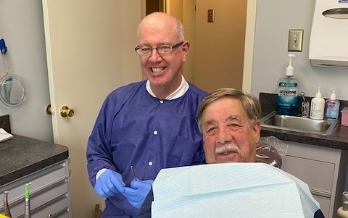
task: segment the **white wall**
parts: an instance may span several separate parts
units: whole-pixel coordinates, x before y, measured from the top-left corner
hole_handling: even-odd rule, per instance
[[[26,86],[27,92],[27,98],[23,104],[14,108],[9,108],[0,101],[0,115],[9,114],[10,118],[12,133],[47,141],[53,141],[51,117],[45,113],[45,107],[49,102],[48,81],[43,26],[42,5],[41,0],[0,0],[0,38],[4,38],[8,49],[8,54],[11,58],[13,63],[13,72],[21,77]],[[1,61],[0,68],[1,75],[3,75]]]
[[[288,64],[288,53],[287,49],[288,39],[288,33],[289,29],[304,29],[303,51],[294,53],[296,57],[293,62],[295,69],[295,77],[300,80],[300,91],[304,91],[307,96],[314,96],[318,86],[322,86],[323,97],[330,97],[330,87],[336,87],[337,99],[348,100],[348,69],[311,67],[309,61],[309,42],[311,31],[311,27],[315,4],[315,0],[258,0],[257,7],[255,38],[253,67],[252,82],[252,94],[258,96],[259,92],[264,92],[277,93],[277,80],[285,75],[285,69]]]
[[[294,0],[290,1],[282,0],[258,0],[256,21],[254,54],[252,78],[252,93],[257,95],[261,92],[277,93],[277,80],[284,75],[288,60],[287,42],[289,29],[304,29],[303,52],[296,52],[296,57],[294,61],[295,70],[295,77],[300,80],[300,90],[305,92],[307,96],[314,96],[318,85],[322,86],[324,97],[328,97],[330,88],[335,86],[338,99],[348,100],[348,88],[346,84],[348,80],[348,69],[312,68],[309,63],[308,56],[309,41],[315,0]],[[9,108],[0,101],[0,115],[10,114],[12,131],[13,133],[44,140],[53,141],[52,134],[52,128],[46,128],[51,125],[51,117],[45,114],[44,109],[49,102],[48,84],[45,51],[41,0],[0,0],[0,38],[4,38],[13,61],[14,73],[22,77],[27,87],[27,98],[25,103],[16,108]]]

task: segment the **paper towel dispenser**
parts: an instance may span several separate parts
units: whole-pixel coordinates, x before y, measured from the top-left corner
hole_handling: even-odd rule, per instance
[[[348,68],[348,0],[316,0],[315,10],[314,12],[309,49],[309,58],[312,66],[331,67],[341,67]]]

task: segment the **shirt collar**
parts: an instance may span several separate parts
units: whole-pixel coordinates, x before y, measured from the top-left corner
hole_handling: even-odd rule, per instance
[[[188,83],[184,78],[182,74],[182,80],[180,86],[172,93],[165,98],[167,100],[172,100],[180,97],[184,95],[188,89],[189,88],[189,84]],[[150,83],[148,79],[146,83],[146,88],[149,93],[154,97],[156,97],[152,91],[150,87]]]

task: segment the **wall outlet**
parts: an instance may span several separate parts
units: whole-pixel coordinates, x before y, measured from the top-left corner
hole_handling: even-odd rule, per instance
[[[212,9],[208,9],[208,11],[207,16],[208,16],[207,20],[208,22],[212,22],[213,23],[215,19],[215,11]]]
[[[288,51],[291,52],[302,52],[303,42],[303,34],[304,30],[298,29],[291,29],[289,30],[288,45]]]

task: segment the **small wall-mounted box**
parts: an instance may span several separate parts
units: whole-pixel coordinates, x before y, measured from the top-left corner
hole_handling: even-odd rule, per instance
[[[344,107],[341,111],[341,125],[348,126],[348,107]]]

